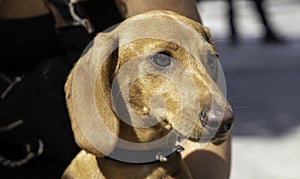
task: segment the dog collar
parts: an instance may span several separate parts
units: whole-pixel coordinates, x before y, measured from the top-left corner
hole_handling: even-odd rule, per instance
[[[171,149],[170,149],[170,148],[166,149],[159,149],[161,148],[149,150],[144,150],[138,151],[125,149],[117,147],[108,155],[105,158],[119,162],[130,164],[147,164],[161,162],[167,162],[170,157],[175,154],[184,151],[183,147],[179,145],[178,145]],[[143,158],[145,162],[140,162],[139,157]]]

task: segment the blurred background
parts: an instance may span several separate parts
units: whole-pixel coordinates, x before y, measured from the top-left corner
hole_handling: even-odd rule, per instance
[[[200,0],[197,5],[202,17],[203,24],[210,28],[217,48],[220,54],[220,60],[223,66],[227,83],[227,96],[235,112],[235,120],[233,136],[233,155],[231,179],[300,179],[300,173],[300,53],[300,0],[265,0],[263,6],[271,29],[276,35],[276,39],[271,40],[266,37],[266,31],[253,0],[232,0],[233,7],[235,12],[235,27],[236,33],[233,39],[228,14],[228,0]]]

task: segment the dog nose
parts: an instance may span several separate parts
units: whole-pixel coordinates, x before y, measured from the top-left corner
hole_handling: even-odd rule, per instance
[[[227,132],[231,129],[234,119],[234,115],[233,115],[232,111],[226,111],[224,114],[224,116],[219,129],[218,132],[219,134],[223,134]]]

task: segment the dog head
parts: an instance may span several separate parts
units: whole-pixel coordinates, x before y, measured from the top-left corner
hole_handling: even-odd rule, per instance
[[[207,141],[212,139],[215,143],[222,142],[232,124],[231,109],[224,97],[224,93],[218,84],[222,82],[216,51],[212,44],[211,36],[207,28],[187,18],[168,11],[152,11],[128,19],[110,32],[98,34],[90,47],[85,52],[72,71],[65,86],[67,103],[75,138],[80,147],[98,156],[110,153],[120,139],[135,143],[144,143],[156,141],[166,136],[172,131],[193,141]]]

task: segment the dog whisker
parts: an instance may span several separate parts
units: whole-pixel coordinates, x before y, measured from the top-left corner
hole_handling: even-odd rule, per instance
[[[222,39],[221,40],[217,40],[212,42],[212,45],[217,46],[217,43],[222,42],[228,42],[229,44],[230,40]]]
[[[227,99],[228,103],[230,103],[233,99],[238,98],[240,97],[238,96],[232,96]]]
[[[232,106],[232,109],[235,110],[245,109],[249,109],[249,107],[245,106]]]
[[[227,99],[229,100],[227,100],[229,105],[231,106],[232,110],[242,109],[246,109],[249,107],[238,105],[233,105],[232,103],[234,99],[239,98],[239,96],[232,96]]]

